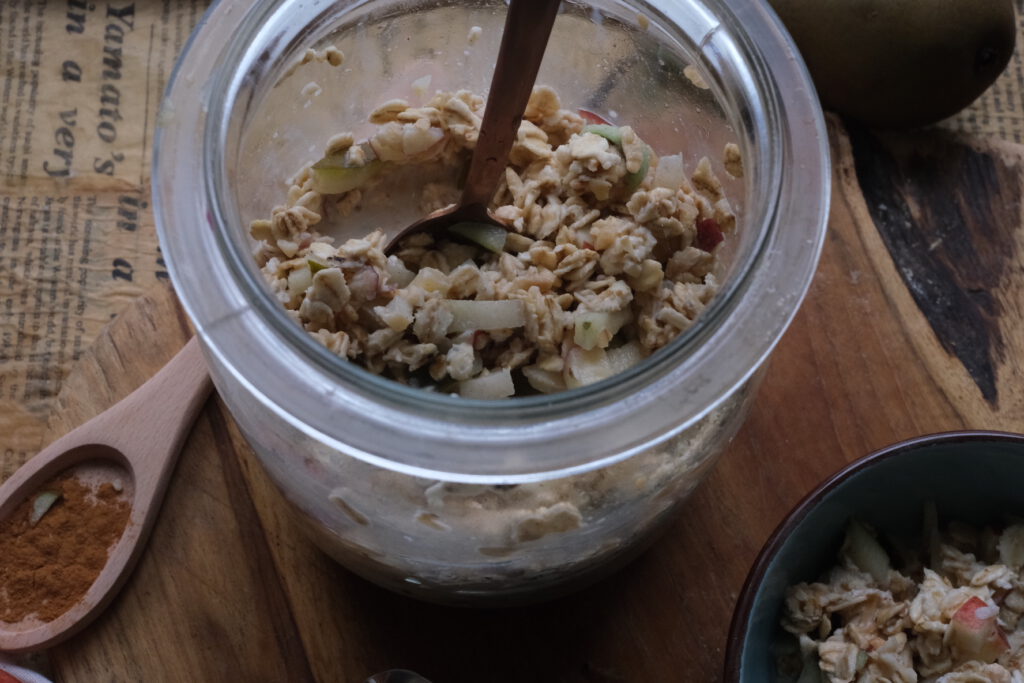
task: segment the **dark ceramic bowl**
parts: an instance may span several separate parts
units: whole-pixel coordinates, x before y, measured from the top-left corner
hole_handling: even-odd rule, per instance
[[[920,533],[923,505],[934,501],[940,520],[957,520],[979,524],[1001,522],[1008,513],[1024,517],[1024,435],[996,432],[953,432],[920,437],[892,445],[851,463],[816,488],[787,515],[763,547],[748,576],[737,603],[727,642],[724,678],[727,683],[771,683],[777,679],[774,646],[781,632],[780,621],[785,591],[792,584],[816,579],[835,562],[847,522],[853,516],[893,536],[912,537]]]

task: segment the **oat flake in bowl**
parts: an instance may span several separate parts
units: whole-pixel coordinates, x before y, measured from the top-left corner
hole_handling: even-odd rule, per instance
[[[855,519],[850,522],[836,565],[817,581],[797,584],[788,589],[781,626],[795,636],[794,649],[780,656],[781,682],[818,679],[831,683],[879,681],[957,683],[988,681],[999,683],[1022,683],[1024,676],[1024,523],[1016,522],[997,528],[989,525],[979,528],[956,520],[940,526],[934,503],[924,508],[921,538],[894,540],[891,554],[885,550],[876,532]]]

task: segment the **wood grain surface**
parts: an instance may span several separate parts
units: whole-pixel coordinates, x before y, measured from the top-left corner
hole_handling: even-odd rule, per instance
[[[830,230],[816,281],[797,318],[775,353],[751,416],[718,465],[659,543],[621,573],[582,593],[541,606],[495,611],[449,609],[412,602],[367,584],[333,563],[301,536],[219,399],[209,401],[187,442],[147,552],[120,596],[89,630],[49,653],[53,674],[59,681],[359,681],[391,666],[414,669],[437,683],[472,681],[714,681],[720,678],[725,637],[737,593],[759,548],[782,517],[810,488],[846,463],[890,442],[926,433],[963,427],[1024,430],[1024,293],[1021,149],[992,148],[937,132],[895,137],[846,128],[831,119],[834,186]],[[100,411],[144,381],[186,342],[189,327],[169,290],[159,290],[116,320],[68,378],[49,431],[55,437]]]

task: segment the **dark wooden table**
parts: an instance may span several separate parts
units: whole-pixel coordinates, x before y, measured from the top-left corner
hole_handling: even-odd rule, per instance
[[[786,511],[818,482],[846,463],[888,443],[925,433],[964,428],[1024,430],[1024,244],[1022,148],[934,131],[885,135],[830,121],[834,191],[829,236],[811,292],[773,358],[750,419],[668,532],[654,547],[621,573],[577,595],[537,607],[496,611],[447,609],[398,598],[347,573],[295,532],[285,508],[219,400],[211,399],[187,444],[147,554],[117,601],[89,630],[48,654],[53,673],[61,681],[356,681],[391,666],[415,669],[438,683],[473,681],[716,681],[720,675],[726,631],[740,586],[759,548]],[[99,411],[148,377],[185,342],[189,328],[169,289],[158,289],[115,321],[66,380],[50,429],[54,437]]]

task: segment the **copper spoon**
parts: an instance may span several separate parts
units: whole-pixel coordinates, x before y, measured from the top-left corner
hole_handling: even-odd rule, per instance
[[[472,222],[508,227],[486,209],[497,189],[508,162],[508,157],[535,82],[553,24],[559,8],[559,0],[511,0],[483,118],[461,198],[456,204],[439,210],[403,229],[386,246],[385,253],[392,253],[400,241],[414,233],[426,232],[436,234],[457,223]]]
[[[16,623],[0,622],[0,651],[13,652],[31,651],[54,645],[72,635],[95,618],[114,597],[140,556],[157,516],[161,501],[181,447],[212,386],[197,338],[193,338],[176,356],[153,377],[118,403],[54,442],[23,465],[0,488],[0,520],[6,519],[18,505],[55,477],[72,467],[91,461],[106,462],[128,471],[133,490],[129,520],[120,538],[110,550],[106,565],[82,598],[62,615],[46,623],[30,622],[28,618]]]

